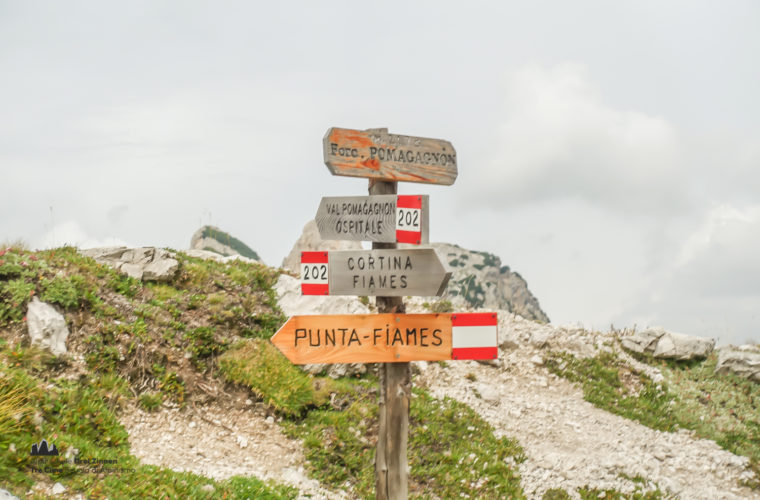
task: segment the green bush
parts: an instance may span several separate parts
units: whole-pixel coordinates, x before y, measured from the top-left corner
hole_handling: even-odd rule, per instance
[[[289,361],[268,341],[261,339],[251,339],[230,350],[217,359],[223,374],[228,381],[244,385],[249,388],[268,405],[279,412],[288,415],[297,415],[303,413],[307,406],[315,403],[315,394],[310,377]]]

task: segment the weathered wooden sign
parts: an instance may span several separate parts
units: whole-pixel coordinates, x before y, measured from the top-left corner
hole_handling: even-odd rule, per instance
[[[453,184],[457,176],[457,163],[456,152],[449,141],[392,134],[388,133],[387,129],[352,130],[332,127],[328,130],[323,140],[323,152],[325,164],[333,175],[373,178],[388,181],[403,181],[449,185]]]
[[[292,316],[270,340],[293,364],[328,363],[363,363],[482,359],[496,359],[498,355],[497,313],[445,313],[441,314],[389,314]]]
[[[374,196],[339,197],[322,197],[315,219],[321,238],[332,240],[367,241],[391,243],[402,243],[421,244],[428,243],[429,225],[429,195],[376,195]]]
[[[441,296],[452,273],[446,271],[434,249],[379,249],[355,251],[301,252],[301,273],[302,295],[403,296]]]

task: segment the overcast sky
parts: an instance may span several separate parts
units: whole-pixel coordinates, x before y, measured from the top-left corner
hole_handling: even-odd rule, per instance
[[[330,126],[360,129],[386,127],[393,133],[450,140],[457,150],[459,177],[452,187],[402,183],[400,193],[431,195],[431,239],[494,253],[523,276],[554,324],[577,322],[596,328],[660,325],[670,330],[717,338],[720,344],[760,340],[760,4],[755,1],[395,2],[45,2],[0,0],[0,242],[21,239],[34,248],[66,244],[92,246],[117,243],[187,248],[193,231],[209,222],[245,241],[271,265],[280,264],[323,196],[366,195],[366,179],[332,177],[322,161],[322,137]]]

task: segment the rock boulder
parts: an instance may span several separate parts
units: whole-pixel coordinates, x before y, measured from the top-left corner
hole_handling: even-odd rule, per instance
[[[176,275],[179,269],[179,262],[173,258],[173,254],[166,250],[152,247],[133,248],[119,247],[110,247],[79,250],[81,254],[94,258],[98,263],[107,265],[114,268],[127,275],[137,279],[148,281],[167,282],[172,280]]]
[[[223,256],[241,256],[261,263],[260,255],[240,240],[214,226],[207,225],[202,227],[192,235],[190,249],[210,251]]]
[[[642,354],[651,354],[654,358],[681,360],[704,359],[714,350],[715,340],[707,338],[687,335],[679,333],[669,332],[660,327],[653,327],[621,338],[622,346],[630,351]]]
[[[66,342],[69,332],[65,319],[59,312],[50,305],[34,297],[28,306],[27,317],[27,326],[32,345],[37,345],[48,350],[57,356],[67,352]]]
[[[724,374],[731,373],[744,378],[760,383],[760,348],[753,346],[743,346],[739,347],[729,346],[724,346],[718,350],[718,360],[716,366],[716,373]]]

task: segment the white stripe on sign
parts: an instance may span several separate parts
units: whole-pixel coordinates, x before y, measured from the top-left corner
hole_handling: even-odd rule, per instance
[[[414,231],[419,232],[421,227],[421,209],[397,207],[396,230]]]
[[[301,282],[304,284],[328,284],[328,263],[301,263]]]
[[[489,347],[498,345],[497,332],[497,325],[489,325],[487,326],[456,326],[452,327],[452,348]]]

